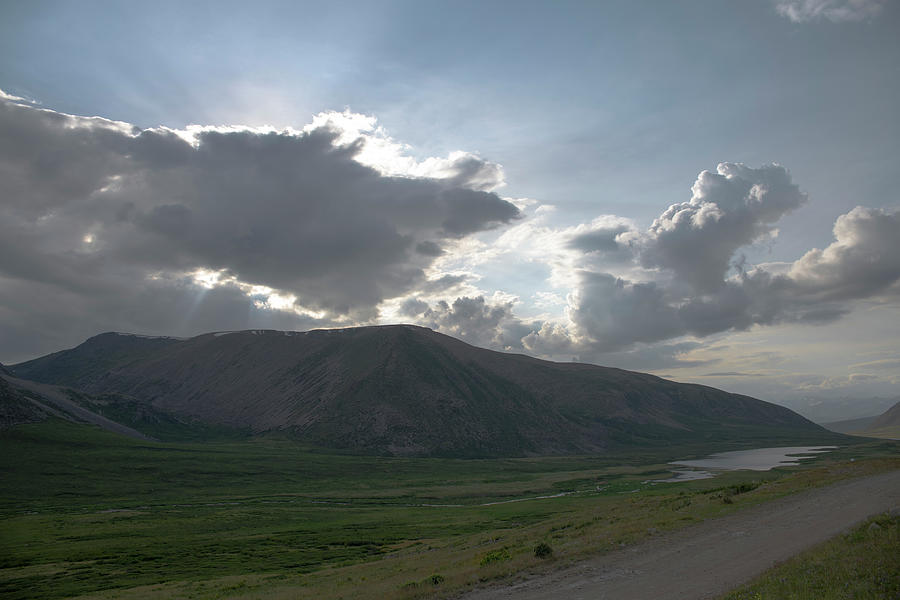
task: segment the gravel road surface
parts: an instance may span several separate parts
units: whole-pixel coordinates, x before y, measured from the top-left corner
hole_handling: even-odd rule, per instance
[[[690,600],[714,598],[757,576],[777,563],[851,528],[867,517],[900,507],[900,470],[863,478],[850,480],[767,503],[718,519],[708,520],[673,533],[653,538],[633,547],[585,561],[558,571],[533,577],[511,585],[479,589],[462,596],[462,600],[496,600],[512,598],[519,600],[555,599],[626,600]]]

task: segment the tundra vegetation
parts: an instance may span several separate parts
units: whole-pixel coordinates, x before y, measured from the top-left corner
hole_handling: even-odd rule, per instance
[[[0,431],[0,595],[4,598],[314,598],[323,600],[366,596],[385,598],[434,598],[451,596],[473,585],[557,567],[590,555],[611,551],[685,525],[840,479],[900,468],[896,441],[871,441],[845,446],[801,466],[759,473],[731,472],[712,479],[671,483],[653,482],[668,475],[666,461],[705,453],[710,449],[686,446],[589,456],[477,460],[356,456],[319,452],[278,436],[163,443],[127,439],[92,427],[52,419]]]
[[[828,541],[772,569],[752,582],[725,596],[721,600],[758,600],[766,598],[782,598],[794,600],[884,600],[900,598],[900,514],[891,513],[875,516],[848,533]]]

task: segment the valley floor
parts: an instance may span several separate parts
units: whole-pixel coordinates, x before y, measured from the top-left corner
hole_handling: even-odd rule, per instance
[[[658,600],[715,598],[779,563],[848,529],[871,515],[900,508],[900,469],[866,478],[842,482],[778,500],[718,519],[710,520],[605,556],[583,562],[560,571],[525,580],[513,585],[486,588],[464,596],[465,600],[498,600],[504,598],[533,600],[563,597],[576,600],[581,598],[599,600],[607,598],[620,600],[654,598]]]
[[[476,460],[366,457],[318,453],[287,439],[263,438],[166,443],[128,438],[88,426],[53,419],[0,432],[0,596],[11,600],[68,598],[145,600],[162,598],[304,600],[448,598],[493,584],[508,585],[531,573],[518,598],[557,596],[552,585],[591,585],[622,557],[640,559],[646,548],[670,548],[654,563],[616,568],[651,572],[664,565],[674,567],[661,580],[666,586],[696,578],[702,567],[682,564],[674,536],[713,533],[732,522],[716,540],[700,538],[680,554],[700,555],[701,547],[712,547],[708,573],[721,572],[713,560],[770,538],[758,530],[775,507],[791,523],[825,536],[883,507],[866,505],[891,492],[894,506],[900,483],[900,446],[897,442],[847,438],[849,444],[799,465],[764,472],[734,471],[709,479],[659,482],[670,475],[669,460],[704,456],[711,447],[673,447],[596,456]],[[780,556],[763,544],[763,569]],[[824,525],[804,520],[825,507]],[[745,574],[722,580],[721,591],[741,581]],[[843,524],[830,513],[846,511],[850,520]],[[536,545],[553,551],[536,557]]]

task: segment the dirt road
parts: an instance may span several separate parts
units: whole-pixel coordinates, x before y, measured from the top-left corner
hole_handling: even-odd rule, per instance
[[[497,600],[502,599],[533,600],[553,598],[603,600],[666,600],[673,599],[690,600],[714,598],[751,579],[779,562],[846,530],[869,516],[900,507],[900,470],[865,478],[847,481],[768,503],[720,519],[710,520],[615,553],[592,559],[553,573],[534,577],[512,585],[477,590],[462,597],[466,600]]]

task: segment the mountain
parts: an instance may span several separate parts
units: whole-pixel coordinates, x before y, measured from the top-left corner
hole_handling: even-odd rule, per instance
[[[507,456],[601,452],[614,448],[705,442],[764,445],[775,440],[810,443],[834,441],[836,436],[784,407],[699,385],[675,383],[650,375],[586,364],[558,363],[478,348],[426,328],[400,325],[300,332],[251,331],[211,333],[184,340],[109,333],[93,337],[77,347],[9,367],[16,377],[76,388],[90,394],[117,394],[132,398],[160,411],[209,425],[250,429],[253,433],[284,432],[312,445],[355,452],[442,456]]]
[[[51,416],[71,422],[96,425],[105,430],[136,439],[148,440],[153,438],[115,419],[109,418],[91,408],[110,404],[110,397],[102,398],[90,397],[70,389],[59,386],[15,378],[5,369],[0,368],[0,430],[21,424],[39,422]],[[115,397],[115,402],[120,406],[127,403],[126,399]]]
[[[861,397],[857,396],[847,397],[804,396],[802,397],[787,397],[779,398],[779,404],[786,406],[792,410],[813,421],[820,424],[837,422],[858,419],[879,415],[900,400],[900,396],[894,397]]]
[[[858,432],[859,435],[892,439],[900,439],[900,400],[878,417],[864,429]]]
[[[886,427],[900,427],[900,401],[895,404],[876,419],[872,425],[874,429]]]
[[[876,437],[892,439],[900,439],[900,401],[896,401],[894,405],[882,414],[863,418],[827,423],[821,425],[831,431],[867,437]]]
[[[47,412],[41,407],[35,403],[18,389],[12,386],[2,375],[4,371],[0,365],[0,430],[6,429],[15,425],[43,421],[47,416]]]
[[[866,417],[832,422],[820,423],[823,427],[831,431],[848,434],[852,434],[866,429],[878,418],[878,415]]]

